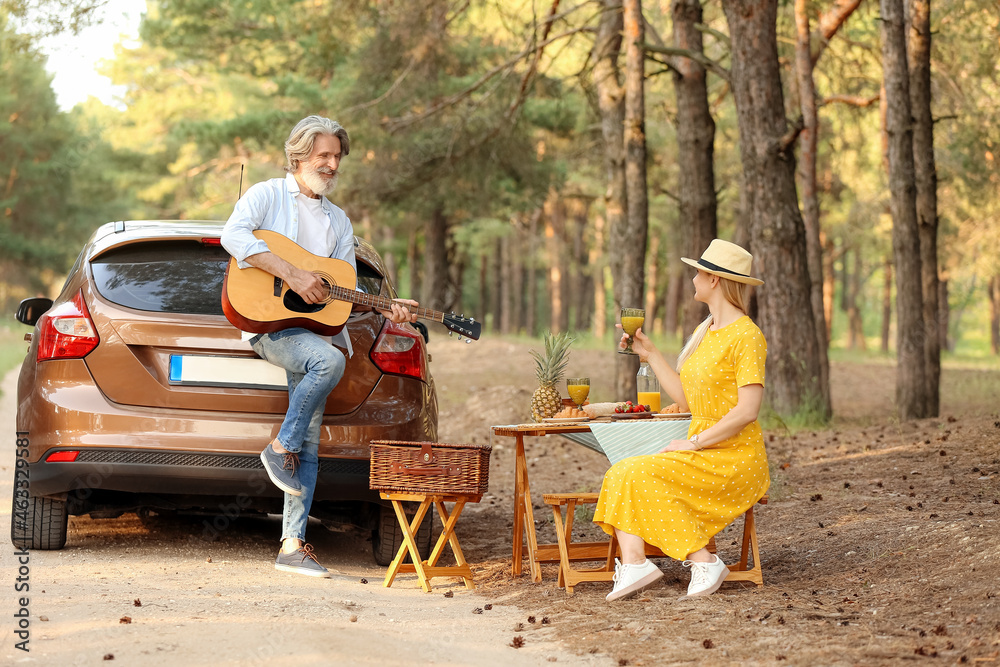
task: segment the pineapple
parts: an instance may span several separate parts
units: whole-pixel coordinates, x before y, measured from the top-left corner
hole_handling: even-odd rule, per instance
[[[575,340],[565,332],[553,335],[549,332],[544,336],[545,354],[544,356],[533,350],[529,351],[536,361],[536,375],[540,386],[534,391],[531,403],[532,415],[535,421],[539,423],[542,419],[551,417],[562,408],[562,400],[559,392],[555,386],[561,379],[568,363],[567,358],[570,344]]]

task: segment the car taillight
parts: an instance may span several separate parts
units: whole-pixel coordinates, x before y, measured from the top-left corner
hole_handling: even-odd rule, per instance
[[[370,357],[377,367],[385,373],[407,376],[426,382],[428,374],[427,363],[421,334],[410,327],[387,320],[373,347]]]
[[[221,238],[206,237],[201,239],[201,243],[206,246],[221,246]]]
[[[72,300],[59,305],[45,313],[38,322],[39,340],[37,355],[37,361],[60,359],[82,358],[94,349],[100,340],[83,298],[82,290]]]

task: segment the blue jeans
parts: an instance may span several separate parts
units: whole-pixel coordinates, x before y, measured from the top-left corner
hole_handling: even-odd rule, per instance
[[[289,396],[289,406],[277,436],[279,442],[286,450],[299,455],[298,477],[303,490],[300,496],[285,494],[283,519],[282,540],[292,538],[303,540],[314,493],[318,470],[318,449],[321,425],[327,397],[344,375],[346,364],[344,354],[321,337],[303,328],[292,328],[269,334],[261,334],[250,339],[250,343],[256,353],[265,360],[286,370]]]

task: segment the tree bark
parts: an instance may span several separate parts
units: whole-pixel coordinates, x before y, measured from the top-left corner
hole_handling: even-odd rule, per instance
[[[884,266],[883,299],[881,337],[881,344],[880,349],[883,354],[888,354],[891,328],[892,306],[893,264],[890,257],[886,257]]]
[[[602,339],[607,331],[608,317],[606,303],[607,288],[605,282],[605,268],[606,260],[604,252],[605,244],[605,221],[603,216],[596,215],[594,225],[594,239],[589,256],[589,266],[592,272],[592,293],[593,305],[592,326],[595,338]]]
[[[823,288],[824,320],[826,328],[827,340],[831,340],[832,332],[833,306],[835,287],[835,277],[834,258],[835,248],[834,241],[829,237],[824,240],[825,251],[823,255],[823,262],[824,266],[823,277]]]
[[[908,49],[911,109],[913,120],[913,147],[916,187],[916,211],[919,233],[922,284],[924,349],[926,364],[926,416],[934,417],[940,414],[941,341],[939,336],[938,273],[937,243],[938,227],[936,186],[937,182],[933,136],[933,120],[931,110],[931,53],[930,0],[909,0],[910,18]]]
[[[677,108],[677,123],[678,163],[683,165],[678,178],[679,216],[685,238],[683,254],[697,259],[718,234],[717,211],[717,199],[714,176],[714,149],[715,123],[708,105],[707,70],[696,60],[677,56],[673,59],[674,69],[673,76]],[[700,0],[673,0],[671,7],[674,43],[678,48],[697,53],[703,53],[703,32],[697,28],[703,23],[703,14]],[[687,337],[708,314],[707,305],[694,301],[694,289],[690,280],[682,280],[679,285],[682,291],[683,307],[682,337]]]
[[[409,294],[414,295],[414,298],[423,299],[421,288],[420,273],[420,267],[422,263],[417,260],[419,250],[418,247],[417,229],[412,229],[408,237],[407,246],[407,258],[409,281]],[[423,304],[426,308],[426,304]]]
[[[425,227],[425,249],[424,276],[421,303],[424,307],[443,311],[448,305],[448,290],[449,276],[448,272],[447,241],[448,230],[447,219],[442,208],[438,206],[433,212]]]
[[[625,234],[615,237],[626,242],[615,244],[615,252],[620,254],[620,269],[613,277],[623,307],[636,307],[644,305],[645,263],[648,238],[648,199],[645,126],[645,22],[643,17],[641,0],[623,0],[624,49],[626,61],[625,76],[625,113],[624,130],[627,214]],[[631,355],[616,355],[616,382],[619,396],[633,396],[636,390],[635,379],[639,357]],[[646,327],[651,330],[652,314],[647,314]]]
[[[795,0],[794,9],[796,28],[795,59],[803,126],[799,139],[800,150],[799,173],[801,187],[802,213],[805,231],[807,262],[811,285],[810,297],[816,329],[817,348],[819,359],[819,389],[821,402],[820,407],[827,419],[831,414],[828,345],[828,339],[823,299],[823,270],[816,168],[818,137],[818,118],[810,43],[811,33],[806,0]]]
[[[627,192],[625,137],[625,91],[622,85],[618,59],[622,45],[624,22],[621,0],[602,0],[602,11],[594,50],[595,64],[593,70],[593,77],[598,99],[604,148],[604,159],[608,186],[605,197],[605,204],[609,234],[608,255],[613,283],[614,308],[616,312],[624,306],[638,307],[642,281],[638,290],[633,290],[634,280],[625,280],[626,261],[644,257],[644,241],[641,255],[631,243],[611,241],[626,239],[629,227]],[[615,396],[631,395],[630,387],[635,378],[629,378],[630,360],[619,354],[616,358],[615,383]]]
[[[658,300],[657,296],[658,282],[658,270],[659,236],[653,235],[649,241],[647,256],[647,276],[643,306],[646,313],[646,323],[643,331],[653,332],[657,327],[657,320]]]
[[[847,281],[849,295],[847,312],[848,318],[848,348],[865,351],[867,347],[864,335],[862,316],[858,301],[861,292],[863,267],[862,266],[860,248],[854,248],[854,265]],[[844,261],[846,270],[848,257],[845,253]]]
[[[816,326],[810,298],[811,286],[805,247],[805,230],[799,210],[795,182],[795,169],[785,117],[777,49],[776,28],[777,0],[731,0],[722,4],[730,30],[732,49],[731,83],[737,111],[747,210],[755,268],[765,282],[758,290],[758,317],[768,344],[766,397],[778,415],[789,416],[822,405]]]
[[[550,317],[549,330],[554,333],[568,331],[567,305],[565,283],[565,256],[563,239],[565,222],[565,211],[562,198],[553,189],[545,204],[545,244]]]
[[[684,268],[686,265],[679,261],[679,256],[671,257],[667,265],[671,267],[669,275],[667,288],[664,300],[664,332],[667,336],[678,335],[683,312],[681,306],[681,302],[683,291],[683,283],[686,279]]]
[[[954,341],[950,339],[949,334],[950,313],[949,294],[949,281],[945,276],[938,282],[939,288],[939,339],[944,349],[950,352],[954,352]]]
[[[488,271],[489,267],[489,256],[483,252],[479,257],[478,296],[480,312],[482,313],[483,323],[485,329],[489,323],[488,316],[492,311],[490,299]],[[498,330],[497,322],[493,321],[492,324],[494,331]]]
[[[921,261],[919,231],[916,212],[916,188],[913,149],[913,133],[906,48],[905,20],[902,0],[880,0],[883,63],[886,104],[886,131],[888,135],[888,148],[890,199],[893,222],[893,247],[896,270],[897,350],[897,375],[896,400],[900,418],[904,421],[928,416],[924,325],[923,320]]]
[[[526,304],[525,311],[526,315],[525,326],[527,334],[533,337],[538,335],[537,310],[537,296],[538,292],[536,259],[533,253],[527,255],[527,273],[525,281]],[[539,207],[532,214],[529,220],[528,237],[528,247],[532,247],[539,242],[538,233],[538,225],[543,214],[543,208]]]
[[[996,355],[1000,354],[1000,275],[994,275],[990,281],[989,288],[990,318],[990,336],[991,350],[992,354]]]
[[[504,284],[503,238],[498,238],[494,245],[494,251],[490,259],[492,270],[492,291],[493,332],[502,332],[504,313],[503,284]]]

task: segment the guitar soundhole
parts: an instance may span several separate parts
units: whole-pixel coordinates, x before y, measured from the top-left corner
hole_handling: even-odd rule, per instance
[[[326,304],[322,302],[314,304],[309,304],[304,301],[300,295],[288,289],[283,298],[283,304],[286,309],[293,312],[306,313],[314,313],[318,312],[324,308]]]

